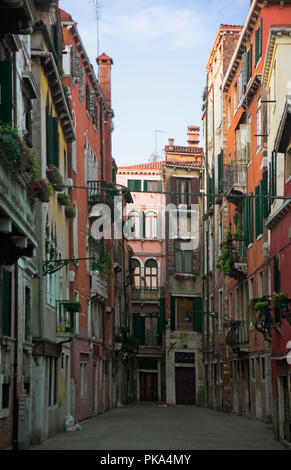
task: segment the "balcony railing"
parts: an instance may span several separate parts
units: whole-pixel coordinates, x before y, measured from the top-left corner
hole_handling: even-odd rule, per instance
[[[230,324],[230,329],[227,335],[225,340],[227,345],[231,346],[234,352],[239,352],[248,351],[249,335],[249,329],[247,321],[241,321],[237,320]]]
[[[88,203],[91,204],[97,204],[101,200],[104,195],[104,199],[105,197],[105,193],[104,191],[106,186],[106,182],[104,181],[89,181],[87,182],[88,190]]]
[[[88,193],[88,203],[91,205],[101,203],[113,205],[115,196],[123,196],[126,203],[133,203],[130,191],[125,186],[119,185],[115,183],[109,183],[105,181],[99,180],[101,181],[94,181],[90,180],[92,181],[87,181]]]
[[[132,291],[132,300],[135,301],[157,301],[160,297],[160,289],[158,288],[154,288],[143,287],[139,288],[133,288]]]
[[[237,196],[242,195],[246,192],[247,186],[247,166],[244,161],[240,163],[233,162],[226,168],[224,176],[224,190],[228,195],[229,201],[234,193]],[[240,198],[235,197],[234,202],[235,204],[235,200]]]
[[[91,278],[91,297],[97,297],[101,300],[103,300],[103,301],[108,299],[108,285],[106,279],[99,273],[92,273]]]
[[[57,339],[63,342],[66,338],[69,341],[74,336],[75,330],[75,316],[79,313],[71,311],[68,311],[66,306],[69,303],[64,301],[65,302],[59,302],[57,305]]]

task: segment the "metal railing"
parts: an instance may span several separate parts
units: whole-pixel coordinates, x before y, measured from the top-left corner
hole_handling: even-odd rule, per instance
[[[132,300],[138,301],[145,300],[158,300],[160,297],[160,289],[158,288],[154,288],[142,287],[140,288],[133,288],[132,291]]]
[[[57,306],[57,334],[62,335],[66,333],[67,334],[71,334],[73,335],[75,331],[75,318],[76,312],[71,312],[66,310],[66,302],[59,302]]]
[[[247,166],[245,162],[244,161],[242,162],[238,162],[240,163],[233,162],[227,167],[226,168],[224,176],[224,190],[227,194],[233,187],[233,186],[237,185],[241,187],[246,187],[247,183]]]
[[[240,321],[239,320],[232,322],[230,325],[230,329],[226,337],[226,344],[233,347],[239,347],[239,346],[244,344],[248,344],[249,340],[249,331],[248,322],[246,321]]]

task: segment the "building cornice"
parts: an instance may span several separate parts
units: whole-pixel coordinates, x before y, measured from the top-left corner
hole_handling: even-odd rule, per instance
[[[282,26],[275,26],[271,27],[267,46],[265,59],[263,72],[262,77],[263,75],[262,82],[263,86],[266,88],[268,84],[270,72],[272,66],[273,58],[274,51],[277,38],[284,36],[291,36],[291,25]]]

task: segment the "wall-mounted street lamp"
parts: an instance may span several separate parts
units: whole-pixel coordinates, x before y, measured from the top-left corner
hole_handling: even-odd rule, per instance
[[[42,265],[43,275],[47,275],[52,274],[59,270],[65,266],[71,263],[75,265],[73,266],[78,266],[78,261],[85,260],[93,260],[92,264],[91,269],[94,273],[98,271],[98,267],[94,256],[90,258],[86,258],[68,259],[62,259],[56,260],[58,259],[43,261],[43,267]]]

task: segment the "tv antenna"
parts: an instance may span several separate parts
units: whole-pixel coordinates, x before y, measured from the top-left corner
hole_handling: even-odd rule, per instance
[[[160,133],[166,133],[165,131],[159,130],[155,130],[155,150],[150,156],[150,160],[148,161],[158,161],[160,157],[158,152],[157,149],[157,134]]]
[[[99,41],[99,35],[100,37],[99,30],[99,23],[101,19],[101,10],[102,4],[101,6],[100,0],[90,0],[93,1],[95,9],[96,21],[97,27],[96,25],[97,45],[97,56],[98,58],[100,54]]]

